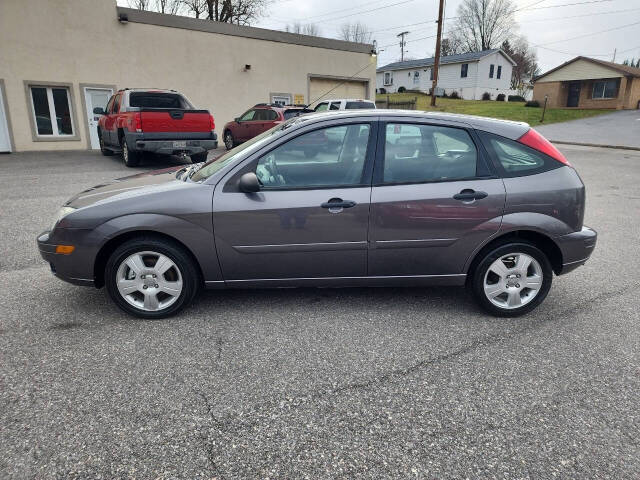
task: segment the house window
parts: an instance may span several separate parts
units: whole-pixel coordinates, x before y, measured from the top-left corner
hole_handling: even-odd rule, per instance
[[[59,87],[29,86],[32,110],[35,123],[35,128],[37,136],[50,136],[55,137],[70,136],[74,136],[74,127],[72,119],[72,114],[69,91],[67,87]]]
[[[461,78],[466,78],[468,74],[468,65],[469,64],[465,63],[461,65]]]
[[[594,81],[592,97],[594,99],[611,99],[617,97],[618,84],[618,80],[614,79],[610,80]]]
[[[493,78],[494,76],[494,64],[491,64],[490,67],[489,74],[489,78]]]
[[[498,66],[497,69],[496,78],[499,79],[501,78],[501,74],[502,66]]]
[[[384,75],[384,85],[387,86],[392,85],[393,83],[393,76],[392,72],[385,72]]]
[[[430,70],[430,80],[433,81],[434,77],[434,70],[432,67]]]
[[[415,71],[414,73],[413,80],[413,84],[419,84],[420,71]]]

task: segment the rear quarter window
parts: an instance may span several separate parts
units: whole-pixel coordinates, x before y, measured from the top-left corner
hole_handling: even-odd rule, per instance
[[[505,177],[514,177],[538,174],[553,169],[558,168],[563,165],[545,154],[516,141],[500,136],[484,132],[478,132],[483,144],[491,156],[497,164]]]

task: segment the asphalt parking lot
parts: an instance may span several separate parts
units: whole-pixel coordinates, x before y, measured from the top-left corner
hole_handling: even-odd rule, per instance
[[[570,146],[560,147],[588,185],[586,224],[599,231],[599,242],[591,261],[570,275],[557,278],[544,305],[522,319],[496,319],[481,313],[463,289],[393,289],[208,291],[176,319],[144,322],[127,317],[110,302],[104,290],[75,287],[55,279],[38,255],[34,237],[49,226],[54,212],[71,195],[94,184],[161,164],[127,170],[115,157],[103,157],[98,153],[39,153],[0,155],[0,478],[208,478],[315,478],[640,478],[640,251],[640,152]]]

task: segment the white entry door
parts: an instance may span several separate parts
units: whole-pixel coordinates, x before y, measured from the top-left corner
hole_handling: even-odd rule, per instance
[[[93,113],[94,108],[99,107],[106,108],[107,103],[113,92],[113,90],[108,88],[103,88],[85,87],[84,89],[85,101],[87,110],[88,126],[91,144],[91,149],[100,149],[97,131],[97,127],[100,116]]]
[[[9,137],[8,126],[6,115],[4,108],[4,103],[3,92],[0,88],[0,152],[11,152],[11,145]]]

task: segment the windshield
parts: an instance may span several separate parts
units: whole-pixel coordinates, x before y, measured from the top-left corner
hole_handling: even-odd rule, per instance
[[[197,182],[205,180],[218,171],[238,158],[240,154],[248,154],[257,149],[277,136],[285,129],[289,127],[292,123],[299,119],[299,117],[295,117],[274,127],[230,150],[221,156],[211,160],[205,164],[200,169],[195,172],[191,178],[192,181]]]

